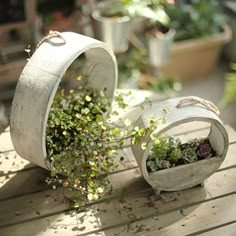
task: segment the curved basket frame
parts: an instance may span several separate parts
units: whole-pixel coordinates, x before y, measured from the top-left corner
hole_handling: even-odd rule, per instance
[[[166,124],[159,124],[155,132],[156,134],[160,135],[176,126],[189,122],[198,121],[206,122],[211,124],[210,131],[208,137],[212,146],[217,152],[219,155],[215,158],[213,158],[179,166],[154,172],[155,173],[148,173],[146,165],[146,161],[152,147],[153,143],[149,136],[144,139],[148,144],[147,148],[144,150],[138,145],[133,145],[132,150],[135,157],[145,179],[154,189],[158,193],[161,191],[176,191],[186,189],[197,185],[203,183],[203,181],[216,171],[222,163],[225,158],[228,148],[228,135],[223,124],[216,113],[199,104],[187,104],[177,109],[177,104],[184,99],[199,99],[204,102],[204,100],[197,97],[180,97],[176,98],[170,99],[160,103],[153,104],[151,108],[147,110],[137,121],[137,125],[141,127],[149,127],[149,117],[153,116],[157,119],[162,119],[162,109],[168,109],[166,117]]]
[[[56,92],[63,76],[68,68],[73,62],[77,58],[83,53],[85,53],[89,78],[88,81],[90,87],[102,90],[106,89],[105,92],[106,96],[112,98],[117,84],[117,68],[116,59],[111,49],[105,44],[97,40],[78,34],[71,32],[60,33],[56,32],[58,37],[47,37],[37,46],[39,46],[24,68],[17,85],[13,101],[10,122],[10,129],[12,141],[16,152],[22,157],[44,168],[50,169],[50,165],[47,160],[46,145],[45,141],[47,121],[51,105],[53,101]]]

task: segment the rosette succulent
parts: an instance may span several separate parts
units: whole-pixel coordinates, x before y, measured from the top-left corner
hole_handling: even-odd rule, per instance
[[[177,149],[173,149],[170,153],[170,161],[174,164],[178,162],[182,157],[182,152],[180,148],[175,148]]]
[[[182,160],[183,158],[184,163],[190,163],[198,160],[196,150],[194,148],[188,147],[186,148],[182,151]]]
[[[200,143],[197,153],[197,154],[199,157],[199,158],[203,159],[207,159],[211,157],[212,157],[213,153],[212,154],[212,149],[210,143],[207,143],[203,142],[205,143]]]
[[[216,155],[216,153],[213,149],[208,139],[191,139],[185,143],[181,143],[181,140],[172,136],[163,136],[157,139],[156,139],[151,150],[150,154],[147,159],[146,165],[149,172],[157,171],[163,169],[169,168],[183,164],[191,163],[199,160],[204,159],[210,158]]]
[[[154,144],[151,150],[151,156],[155,158],[158,157],[158,159],[163,160],[167,159],[168,157],[169,145],[169,141],[168,137],[162,137],[160,138],[155,140]]]

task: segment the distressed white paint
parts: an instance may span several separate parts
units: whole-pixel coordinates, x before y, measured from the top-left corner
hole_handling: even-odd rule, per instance
[[[117,83],[117,66],[115,57],[112,51],[106,44],[91,38],[78,34],[70,32],[59,33],[62,38],[54,38],[43,42],[35,52],[26,65],[21,75],[17,85],[13,101],[10,122],[12,142],[17,153],[22,157],[44,168],[49,168],[49,164],[45,161],[47,156],[45,142],[45,137],[48,115],[51,105],[59,84],[65,72],[74,60],[84,52],[86,57],[89,77],[89,83],[91,87],[99,89],[107,89],[105,93],[108,97],[112,97]]]
[[[211,127],[208,137],[212,146],[218,154],[218,156],[208,160],[204,160],[189,164],[179,166],[168,169],[158,171],[154,173],[148,173],[146,166],[146,161],[150,152],[153,142],[149,136],[145,137],[145,141],[148,145],[147,149],[143,150],[139,145],[132,146],[132,150],[139,166],[146,181],[155,189],[157,193],[161,191],[174,191],[186,189],[202,183],[203,181],[217,170],[222,163],[226,155],[228,148],[228,135],[223,124],[216,113],[200,104],[186,104],[178,108],[176,107],[178,103],[184,99],[195,99],[203,101],[202,99],[195,97],[182,97],[170,99],[159,103],[154,103],[151,108],[145,110],[142,116],[138,119],[137,124],[140,127],[149,127],[149,117],[153,116],[157,119],[161,119],[163,114],[162,110],[167,108],[166,123],[164,124],[160,124],[155,131],[159,136],[172,128],[187,122],[202,121],[210,123]]]

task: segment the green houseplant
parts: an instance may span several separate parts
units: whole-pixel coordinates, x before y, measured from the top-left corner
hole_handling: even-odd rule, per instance
[[[92,16],[94,20],[96,28],[96,37],[101,40],[107,43],[112,49],[116,53],[120,53],[126,51],[128,48],[128,43],[130,28],[131,23],[129,13],[129,7],[126,5],[124,0],[120,1],[108,1],[102,2],[98,5],[97,9],[92,12]]]
[[[88,202],[97,200],[102,197],[108,188],[109,184],[105,177],[111,171],[117,168],[119,164],[114,158],[117,150],[123,147],[125,140],[132,139],[134,143],[138,143],[140,138],[156,129],[156,124],[155,120],[150,120],[150,127],[146,128],[132,127],[129,120],[119,121],[119,125],[112,121],[117,114],[117,108],[124,109],[127,105],[124,100],[131,93],[119,93],[115,96],[113,105],[114,111],[111,111],[111,100],[107,99],[103,92],[89,89],[83,82],[83,86],[79,86],[77,89],[71,90],[67,93],[63,90],[59,91],[56,96],[52,105],[48,120],[46,144],[49,162],[51,163],[51,177],[46,180],[54,188],[59,185],[68,190],[70,198],[76,205],[80,206]]]
[[[109,44],[115,53],[120,53],[125,51],[129,48],[128,41],[130,33],[132,27],[131,22],[137,18],[145,16],[150,17],[155,20],[159,18],[163,12],[159,11],[155,13],[148,7],[149,1],[135,0],[117,0],[113,1],[104,1],[98,4],[97,9],[92,12],[92,16],[95,22],[96,28],[96,35],[100,40],[104,41]]]
[[[165,4],[165,9],[171,20],[171,26],[176,30],[175,41],[176,41],[173,45],[171,51],[171,59],[169,64],[161,68],[161,71],[167,75],[172,76],[177,76],[182,81],[192,80],[206,77],[213,69],[218,59],[222,46],[231,39],[231,29],[226,25],[224,16],[219,9],[215,1],[210,1],[198,0],[196,1],[188,1],[190,4],[178,5]]]
[[[142,11],[137,11],[137,15],[141,16],[144,20],[144,29],[138,37],[143,38],[144,31],[148,31],[151,29],[152,36],[157,36],[163,38],[163,34],[158,33],[159,31],[168,32],[167,29],[174,29],[176,33],[174,39],[175,43],[168,45],[171,46],[170,59],[169,64],[165,56],[168,53],[161,54],[161,49],[159,53],[155,53],[148,62],[156,66],[161,65],[161,72],[166,75],[177,78],[182,81],[190,80],[200,78],[208,75],[217,61],[222,45],[229,41],[231,37],[231,30],[225,23],[225,19],[214,0],[209,1],[199,0],[192,0],[188,1],[188,4],[173,3],[171,4],[166,1],[153,1],[145,1],[145,6]],[[149,52],[150,55],[157,50],[150,49]]]
[[[185,143],[181,143],[180,139],[172,136],[163,136],[157,139],[156,139],[153,145],[149,156],[147,159],[147,167],[149,172],[154,172],[162,169],[171,168],[176,166],[195,162],[201,160],[210,158],[216,156],[216,152],[212,147],[208,139],[192,139]]]

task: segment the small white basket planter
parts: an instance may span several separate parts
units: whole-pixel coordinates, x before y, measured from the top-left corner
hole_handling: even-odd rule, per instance
[[[146,110],[142,116],[138,119],[137,124],[140,127],[149,127],[149,117],[153,116],[157,119],[162,119],[162,109],[168,109],[168,112],[166,116],[166,123],[158,125],[157,130],[154,131],[158,136],[182,124],[197,121],[210,123],[210,130],[208,137],[212,147],[218,155],[211,158],[197,161],[189,164],[185,164],[170,168],[149,173],[147,169],[146,162],[153,144],[153,142],[149,137],[145,137],[145,141],[148,145],[144,151],[139,145],[133,145],[132,150],[135,157],[145,179],[153,188],[158,195],[162,191],[177,191],[186,189],[203,183],[203,181],[215,172],[220,166],[224,160],[228,149],[228,135],[224,126],[218,116],[218,109],[210,102],[197,97],[181,97],[167,100],[163,102],[154,104],[150,109]]]
[[[45,139],[47,122],[50,109],[52,103],[56,92],[63,76],[68,68],[73,62],[77,58],[84,52],[86,59],[86,67],[89,75],[88,82],[89,86],[99,90],[103,90],[106,96],[112,98],[117,84],[117,66],[115,56],[109,47],[104,43],[82,35],[70,32],[59,33],[54,31],[44,38],[35,52],[26,65],[21,75],[17,85],[13,101],[10,122],[10,129],[12,141],[16,152],[22,157],[44,168],[50,169],[50,166],[47,160],[46,145]]]

